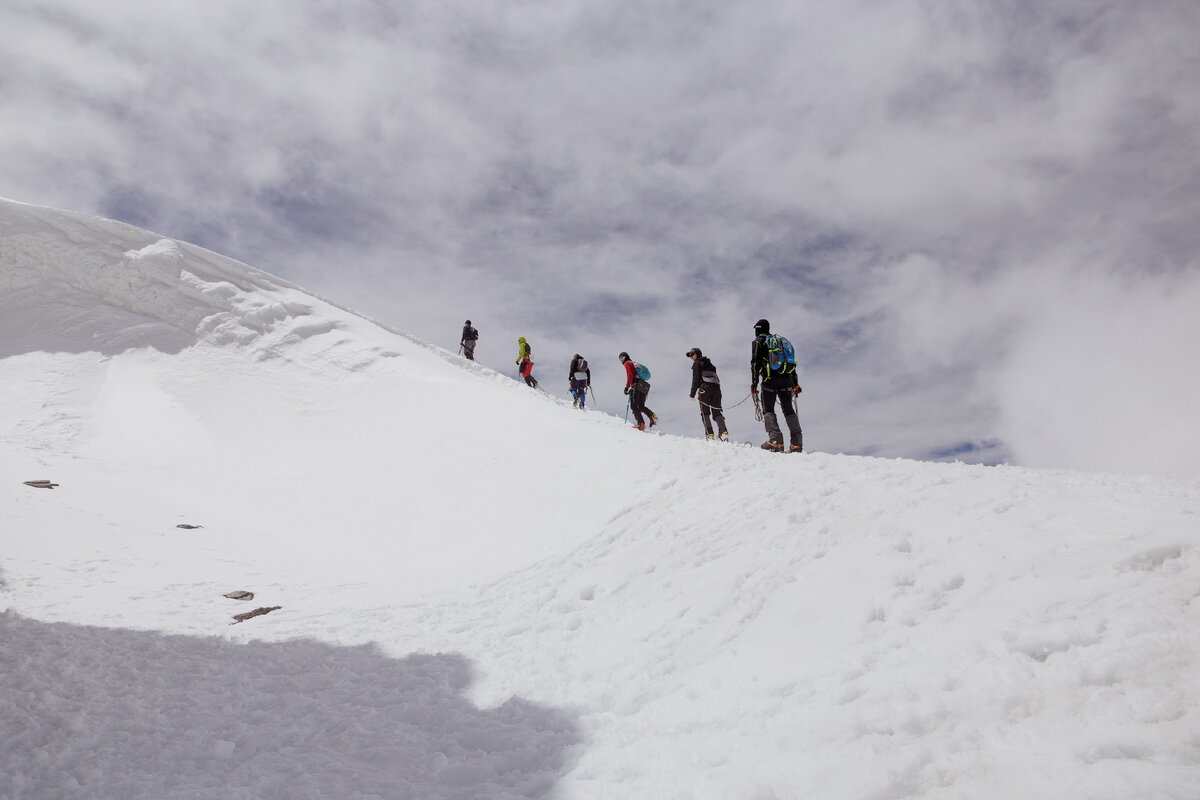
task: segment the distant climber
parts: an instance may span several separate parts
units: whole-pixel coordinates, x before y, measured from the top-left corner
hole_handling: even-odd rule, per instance
[[[585,410],[588,389],[591,382],[590,370],[587,361],[580,354],[576,353],[573,358],[569,370],[569,385],[574,407]]]
[[[657,422],[657,417],[645,404],[650,388],[649,380],[650,376],[649,370],[645,366],[631,360],[627,352],[621,352],[618,356],[626,371],[626,384],[623,392],[629,396],[629,408],[633,411],[636,421],[635,428],[639,430],[646,430],[653,427]],[[643,412],[648,416],[649,422],[645,423],[643,419]]]
[[[519,349],[517,363],[522,377],[527,385],[533,388],[538,388],[538,382],[532,375],[533,364],[532,355],[532,350],[525,337],[521,336],[518,340],[518,345]]]
[[[729,437],[723,412],[721,386],[715,367],[709,358],[704,356],[700,348],[693,347],[685,355],[693,360],[690,397],[694,399],[699,395],[700,413],[707,440],[714,440],[713,419],[717,424],[717,434],[721,441],[728,441]]]
[[[770,332],[770,322],[761,318],[754,326],[755,338],[752,344],[751,368],[752,378],[751,393],[757,397],[759,380],[762,379],[762,412],[768,439],[761,448],[773,452],[803,452],[802,430],[792,401],[801,391],[796,374],[794,350],[791,344],[786,338]],[[775,411],[776,400],[781,406],[790,435],[790,448],[785,448],[782,434]]]
[[[478,338],[478,330],[472,326],[471,319],[465,321],[460,341],[460,345],[463,350],[463,355],[469,360],[474,360],[474,352]]]

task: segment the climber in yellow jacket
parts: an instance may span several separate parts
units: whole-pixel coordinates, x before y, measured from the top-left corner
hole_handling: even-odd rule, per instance
[[[533,388],[538,388],[538,381],[532,376],[533,361],[532,360],[532,349],[525,337],[521,336],[518,340],[518,357],[516,362],[527,385]]]

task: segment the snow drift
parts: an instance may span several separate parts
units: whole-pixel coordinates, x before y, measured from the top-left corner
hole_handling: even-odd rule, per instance
[[[615,417],[585,412],[218,255],[110,221],[6,202],[0,203],[0,549],[3,604],[0,709],[11,724],[0,737],[0,797],[313,797],[830,798],[1195,797],[1200,795],[1200,558],[1195,549],[1200,493],[1195,482],[807,454],[800,457],[632,431]],[[278,611],[231,626],[247,605],[222,595],[242,588]],[[61,484],[51,491],[23,485],[41,477]]]

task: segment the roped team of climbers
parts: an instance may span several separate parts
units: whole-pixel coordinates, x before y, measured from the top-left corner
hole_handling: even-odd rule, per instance
[[[751,346],[751,395],[764,423],[768,439],[760,446],[769,452],[803,452],[803,435],[793,400],[802,392],[797,380],[794,348],[786,338],[771,332],[769,320],[761,319],[754,324],[755,337]],[[698,347],[692,347],[685,355],[693,361],[690,397],[699,401],[701,419],[707,440],[729,441],[724,412],[720,382],[715,365]],[[658,416],[646,406],[651,376],[648,368],[632,360],[627,352],[621,352],[618,357],[625,370],[625,393],[635,420],[634,428],[645,431],[658,423]],[[576,352],[568,369],[568,379],[574,407],[585,410],[588,390],[591,386],[591,373],[586,359]],[[532,347],[522,335],[518,340],[517,366],[527,386],[538,389],[538,382],[533,376]],[[460,342],[465,357],[473,361],[478,332],[467,319]],[[786,447],[775,409],[778,403],[789,432],[789,442]],[[759,387],[761,381],[761,407]]]

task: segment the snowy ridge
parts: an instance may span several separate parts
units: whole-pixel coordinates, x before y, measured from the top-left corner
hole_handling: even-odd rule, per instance
[[[37,340],[48,349],[86,344],[103,353],[150,346],[171,353],[199,343],[250,348],[260,358],[279,357],[291,345],[344,328],[350,315],[284,281],[194,245],[159,237],[123,223],[0,200],[0,260],[4,265],[0,286],[4,299],[4,329],[6,343]],[[336,336],[322,351],[329,357],[352,339]],[[372,359],[365,353],[341,359],[350,368],[359,368]],[[32,305],[38,314],[21,313]]]
[[[0,636],[0,715],[22,722],[0,741],[0,797],[793,798],[1196,798],[1200,784],[1200,513],[1196,482],[810,454],[783,457],[748,448],[635,432],[605,413],[579,412],[492,372],[364,319],[233,261],[112,222],[0,203],[0,449]],[[235,625],[231,615],[259,605],[281,609]],[[249,605],[222,596],[235,588],[256,593]],[[23,486],[31,478],[54,478],[54,491]]]

